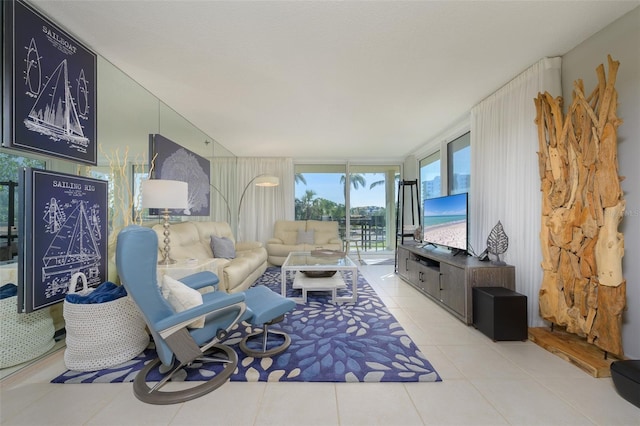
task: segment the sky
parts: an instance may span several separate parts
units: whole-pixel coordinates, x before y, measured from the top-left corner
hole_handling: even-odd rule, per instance
[[[455,172],[462,174],[470,174],[470,146],[454,152],[454,163],[456,168]],[[420,171],[422,181],[428,181],[432,180],[441,173],[440,167],[440,160],[439,160],[422,167]]]
[[[316,194],[316,198],[324,198],[340,204],[345,204],[343,186],[340,182],[341,173],[303,173],[308,184],[296,183],[295,196],[297,199],[301,199],[306,190],[313,190]],[[385,189],[384,185],[375,186],[373,190],[369,189],[370,184],[377,181],[384,180],[384,173],[365,173],[364,176],[366,183],[365,187],[360,187],[355,191],[352,185],[350,192],[351,200],[351,207],[374,206],[385,207]]]

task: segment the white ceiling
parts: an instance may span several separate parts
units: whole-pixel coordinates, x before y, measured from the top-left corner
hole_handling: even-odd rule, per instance
[[[30,2],[86,43],[236,155],[383,161],[402,159],[464,116],[470,108],[541,58],[562,55],[628,11],[638,6],[640,1],[370,1],[181,1],[34,0]]]

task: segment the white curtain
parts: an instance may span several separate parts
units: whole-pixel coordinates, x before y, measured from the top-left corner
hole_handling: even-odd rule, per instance
[[[539,315],[538,294],[542,278],[540,241],[539,237],[541,212],[540,180],[538,169],[538,143],[537,128],[534,122],[536,114],[534,100],[540,92],[548,92],[554,96],[561,96],[561,58],[544,58],[525,71],[495,93],[474,107],[471,112],[471,160],[470,219],[470,242],[478,254],[485,249],[487,237],[492,229],[500,220],[509,239],[509,247],[503,258],[507,263],[516,266],[516,291],[526,295],[528,300],[528,326],[540,326],[545,324]]]
[[[292,220],[295,214],[294,205],[294,171],[293,160],[289,158],[237,158],[237,169],[236,202],[232,204],[237,207],[245,187],[246,191],[240,207],[238,227],[236,237],[238,241],[259,241],[265,243],[273,236],[273,228],[276,219]],[[273,175],[279,178],[280,184],[276,187],[257,187],[250,181],[261,174]]]
[[[236,228],[237,212],[235,197],[237,177],[236,179],[237,157],[216,157],[211,160],[212,167],[211,168],[211,220],[218,221],[223,221],[229,223],[232,229]]]

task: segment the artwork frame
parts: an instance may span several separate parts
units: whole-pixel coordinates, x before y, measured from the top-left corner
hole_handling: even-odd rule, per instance
[[[96,287],[108,279],[108,181],[35,168],[24,168],[19,177],[20,198],[19,221],[18,300],[18,312],[31,312],[64,301],[72,274],[76,272],[84,272],[90,287]]]
[[[193,152],[171,140],[159,134],[149,134],[149,140],[151,177],[155,179],[164,179],[188,182],[188,206],[187,210],[175,209],[169,209],[171,215],[210,216],[210,176],[211,172],[209,160]]]
[[[97,165],[97,55],[78,40],[55,23],[22,0],[3,1],[3,107],[5,116],[3,122],[3,147],[33,152],[92,165]]]

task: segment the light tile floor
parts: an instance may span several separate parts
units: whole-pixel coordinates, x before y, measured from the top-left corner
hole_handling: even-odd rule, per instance
[[[196,400],[169,406],[144,405],[133,396],[131,384],[59,385],[48,383],[51,379],[65,370],[61,351],[0,382],[0,424],[7,425],[278,425],[495,425],[503,424],[522,425],[640,425],[640,410],[617,395],[610,379],[596,379],[530,342],[494,342],[473,328],[464,325],[393,274],[393,266],[365,266],[360,270],[444,379],[442,383],[394,383],[376,384],[344,383],[228,383],[218,390]]]

